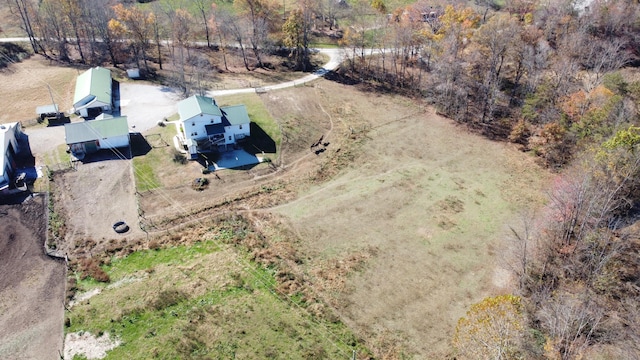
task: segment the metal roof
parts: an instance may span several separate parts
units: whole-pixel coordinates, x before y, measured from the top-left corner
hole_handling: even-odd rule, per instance
[[[212,98],[196,95],[194,95],[178,103],[178,112],[181,120],[185,121],[199,115],[204,114],[212,115],[217,116],[222,116],[222,113],[220,109]]]
[[[48,104],[50,105],[46,105],[38,106],[36,109],[36,114],[40,115],[43,114],[50,114],[57,113],[59,112],[58,105],[56,104]]]
[[[226,118],[231,125],[237,125],[248,124],[250,123],[250,119],[245,105],[236,105],[232,106],[222,107],[221,109]]]
[[[75,104],[81,101],[90,95],[96,97],[98,101],[107,104],[111,104],[111,98],[112,80],[110,70],[100,67],[96,67],[88,70],[81,74],[77,77],[73,103]]]
[[[20,125],[16,122],[10,123],[0,124],[0,150],[3,154],[0,154],[0,177],[4,176],[5,168],[6,167],[5,160],[6,158],[5,153],[8,149],[11,144],[12,139],[16,140],[16,133]]]
[[[65,132],[66,144],[82,143],[85,142],[98,140],[125,135],[129,133],[127,118],[127,116],[95,120],[94,120],[65,124]]]

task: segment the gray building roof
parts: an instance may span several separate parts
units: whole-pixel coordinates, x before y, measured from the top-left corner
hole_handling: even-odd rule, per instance
[[[111,104],[111,96],[112,80],[110,70],[100,67],[96,67],[88,70],[81,74],[77,77],[73,103],[75,104],[81,101],[90,95],[96,97],[98,101],[108,104]]]
[[[185,121],[193,117],[198,116],[201,114],[206,114],[216,116],[223,116],[220,109],[212,98],[196,95],[194,95],[178,103],[178,112],[181,120]]]
[[[97,120],[93,120],[73,123],[65,124],[65,132],[66,144],[71,144],[87,142],[119,136],[128,135],[129,132],[127,119],[125,115],[124,117],[119,117]]]

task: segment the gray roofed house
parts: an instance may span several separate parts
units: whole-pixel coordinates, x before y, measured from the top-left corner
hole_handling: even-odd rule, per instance
[[[72,112],[84,117],[88,117],[92,112],[96,115],[104,111],[110,111],[112,107],[112,79],[110,70],[100,67],[96,67],[90,69],[79,75],[76,81]]]
[[[110,149],[129,146],[129,131],[127,117],[116,117],[97,120],[77,122],[73,123],[65,124],[65,141],[72,153],[77,157],[81,159],[78,155],[82,156],[87,153],[91,153],[103,149]]]

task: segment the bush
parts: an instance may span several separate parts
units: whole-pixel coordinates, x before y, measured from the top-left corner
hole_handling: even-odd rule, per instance
[[[187,160],[185,156],[177,150],[175,149],[173,149],[172,154],[172,159],[174,163],[181,164],[183,165],[187,163]]]
[[[151,306],[156,310],[162,310],[168,307],[173,306],[188,298],[187,297],[186,294],[176,289],[167,289],[169,290],[164,290],[159,293],[156,299],[151,302]]]
[[[209,183],[208,179],[204,178],[197,178],[193,181],[192,186],[192,188],[197,191],[201,191],[207,188]]]
[[[106,283],[110,281],[110,277],[100,266],[100,262],[93,258],[84,258],[79,261],[79,267],[78,269],[81,273],[81,279],[85,279],[90,277],[99,282],[104,282]]]

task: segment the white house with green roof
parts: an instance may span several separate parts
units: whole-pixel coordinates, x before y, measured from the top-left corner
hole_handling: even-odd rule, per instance
[[[0,191],[9,188],[12,177],[14,174],[16,166],[15,157],[20,150],[18,139],[22,133],[21,123],[17,122],[0,124],[0,150],[2,150],[2,154],[0,157]]]
[[[112,107],[112,79],[110,70],[100,67],[95,67],[84,72],[77,77],[74,96],[72,112],[80,116],[93,118],[101,113],[111,111]]]
[[[77,158],[82,159],[85,154],[89,154],[104,149],[113,149],[117,148],[128,147],[130,143],[129,132],[127,117],[122,117],[106,118],[97,120],[77,122],[65,124],[65,141],[73,155]]]
[[[191,160],[197,159],[200,152],[218,151],[236,143],[250,136],[250,120],[245,105],[239,105],[224,107],[219,107],[213,98],[198,95],[194,95],[178,103],[178,111],[180,118],[177,137],[180,143],[189,153]]]

